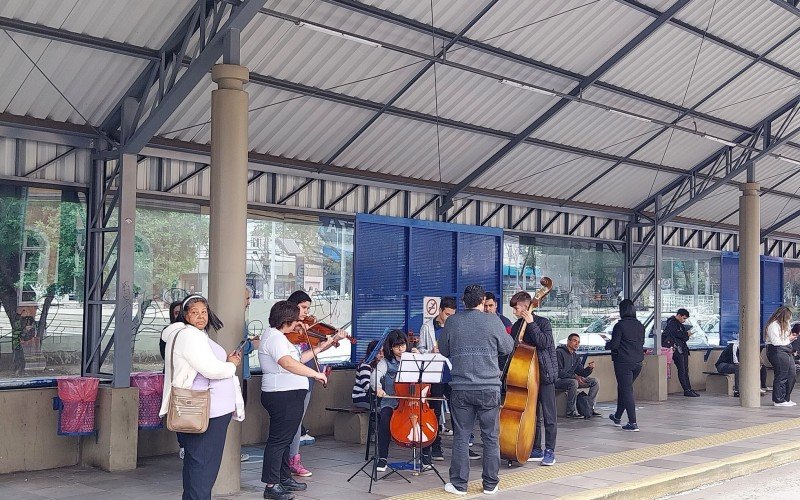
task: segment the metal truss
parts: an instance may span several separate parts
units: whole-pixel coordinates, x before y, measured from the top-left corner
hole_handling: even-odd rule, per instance
[[[687,175],[669,184],[638,205],[634,210],[638,213],[653,205],[658,197],[669,197],[662,207],[656,210],[656,218],[663,222],[668,222],[710,194],[735,177],[753,167],[757,161],[770,155],[778,148],[800,133],[800,126],[788,131],[788,128],[800,110],[800,95],[764,119],[746,140],[735,145],[740,147],[726,146],[688,171]],[[773,122],[782,118],[776,134],[772,135]],[[757,149],[761,144],[765,146],[761,149]]]

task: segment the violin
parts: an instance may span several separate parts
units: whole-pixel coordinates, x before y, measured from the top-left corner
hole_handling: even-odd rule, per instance
[[[287,339],[294,344],[308,343],[312,347],[316,347],[321,342],[327,341],[328,337],[335,335],[340,330],[329,324],[318,321],[316,317],[308,315],[296,326],[295,330],[286,334]],[[355,346],[357,340],[351,336],[347,336],[348,340]],[[338,339],[333,345],[338,348],[339,344]]]

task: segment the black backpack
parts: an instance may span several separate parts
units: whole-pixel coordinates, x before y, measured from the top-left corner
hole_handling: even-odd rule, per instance
[[[582,391],[577,394],[576,407],[577,413],[587,419],[591,418],[593,413],[593,409],[590,403],[588,394]]]
[[[674,347],[675,344],[674,339],[670,334],[667,334],[662,332],[661,341],[661,347],[666,348],[670,348]]]

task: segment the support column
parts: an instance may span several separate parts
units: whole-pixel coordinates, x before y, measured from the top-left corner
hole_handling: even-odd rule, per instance
[[[118,221],[117,268],[113,366],[113,387],[118,388],[130,388],[130,376],[132,371],[134,298],[133,293],[135,223],[136,215],[137,157],[131,154],[120,154],[121,167],[120,182],[118,187],[121,191],[118,208]]]
[[[739,228],[739,282],[740,304],[739,363],[740,375],[739,379],[740,403],[743,407],[760,407],[760,384],[759,380],[760,362],[760,285],[760,214],[759,183],[747,182],[741,187]]]
[[[247,177],[248,149],[248,95],[242,87],[250,78],[247,68],[234,64],[218,64],[212,68],[212,79],[219,87],[211,93],[211,181],[210,204],[209,301],[225,325],[222,330],[210,336],[230,353],[242,338],[244,326],[244,291],[246,267]],[[237,492],[240,488],[240,423],[233,421],[228,429],[221,467],[214,488],[214,493],[223,495]]]

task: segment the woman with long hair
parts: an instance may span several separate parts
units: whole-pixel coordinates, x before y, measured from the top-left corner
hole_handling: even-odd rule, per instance
[[[774,379],[772,395],[774,406],[788,407],[797,405],[790,398],[795,382],[795,366],[792,354],[792,343],[798,336],[791,331],[790,324],[792,313],[788,307],[780,306],[771,316],[765,326],[764,335],[767,351],[767,357],[774,369]]]
[[[244,418],[244,405],[236,369],[242,360],[240,351],[227,352],[207,335],[209,327],[220,330],[223,324],[210,308],[207,300],[201,295],[193,294],[182,300],[180,320],[165,328],[161,338],[166,342],[166,364],[162,405],[160,415],[166,415],[172,387],[200,390],[209,389],[209,423],[206,431],[202,433],[177,433],[184,448],[183,477],[183,500],[205,500],[211,498],[211,491],[219,471],[228,425],[232,418],[242,422]]]

